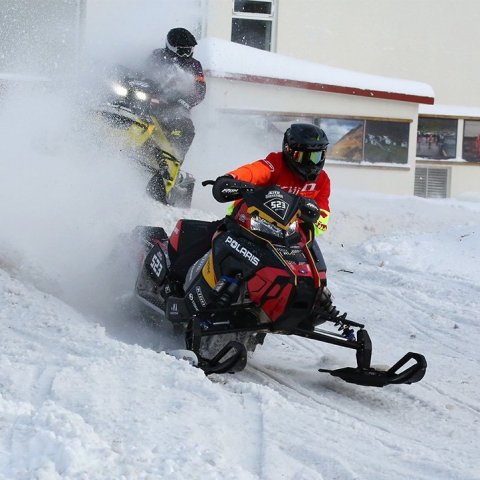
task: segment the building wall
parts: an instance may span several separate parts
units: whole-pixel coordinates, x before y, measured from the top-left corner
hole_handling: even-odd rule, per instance
[[[382,118],[415,121],[418,111],[418,104],[413,103],[342,94],[328,93],[318,91],[284,86],[233,80],[214,77],[209,77],[208,99],[214,103],[216,107],[221,108],[248,109],[281,112],[286,112],[339,115]],[[412,137],[415,144],[416,132]]]
[[[337,165],[331,162],[327,161],[325,168],[331,179],[333,187],[355,191],[365,191],[397,195],[413,195],[414,169],[407,167],[370,167],[350,165]]]
[[[385,193],[411,195],[413,191],[418,104],[376,99],[315,91],[297,88],[278,86],[215,78],[209,78],[208,100],[209,116],[215,122],[222,110],[236,111],[238,115],[251,113],[278,113],[319,116],[324,115],[353,116],[386,119],[406,120],[410,122],[408,163],[404,165],[381,166],[375,165],[359,165],[343,162],[327,161],[327,170],[338,187],[362,191],[373,191]]]
[[[423,0],[419,1],[405,0],[324,0],[320,2],[315,0],[279,0],[279,18],[277,48],[279,53],[297,56],[317,62],[375,74],[422,81],[432,85],[435,91],[437,104],[467,105],[480,106],[480,91],[477,87],[480,66],[473,58],[476,46],[480,44],[480,2],[476,0],[464,0],[457,2],[450,0]],[[319,18],[318,25],[314,26],[313,18]],[[307,43],[312,48],[304,48]]]
[[[480,67],[474,56],[477,47],[480,43],[480,2],[473,0],[454,1],[450,0],[294,0],[277,0],[277,25],[276,52],[282,54],[315,62],[366,73],[425,82],[433,86],[437,104],[446,104],[480,106],[480,91],[477,87]],[[230,40],[232,0],[208,0],[210,16],[205,36],[214,36]]]
[[[480,188],[480,164],[476,163],[439,161],[436,162],[431,160],[420,159],[415,162],[418,167],[425,167],[437,169],[444,169],[448,170],[448,182],[447,195],[450,197],[456,197],[460,195],[475,192],[479,192]]]
[[[463,165],[454,166],[451,171],[450,182],[450,196],[455,197],[464,193],[475,192],[479,192],[480,170],[480,166],[477,164],[461,164]]]
[[[202,33],[202,37],[215,37],[230,41],[231,37],[232,9],[232,0],[203,0],[203,11],[207,20],[204,23],[204,30]]]

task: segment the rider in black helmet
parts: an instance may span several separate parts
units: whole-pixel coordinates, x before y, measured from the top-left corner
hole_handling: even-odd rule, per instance
[[[241,180],[259,186],[277,185],[287,192],[310,199],[309,206],[316,219],[313,223],[313,227],[317,236],[322,235],[327,229],[330,211],[329,203],[330,189],[330,180],[324,168],[326,151],[329,141],[324,131],[314,124],[300,123],[293,123],[285,132],[282,144],[282,151],[272,152],[263,159],[242,166],[217,179],[213,188],[213,196],[222,189],[215,186],[226,185],[225,181]],[[179,253],[174,245],[169,244],[169,256],[171,263],[169,277],[173,289],[181,289],[188,269],[193,263],[209,250],[213,234],[224,220],[219,220],[202,225],[198,231],[186,231],[191,228],[185,223],[183,235],[188,238],[189,248]],[[316,243],[312,242],[311,249],[321,271],[326,269],[323,257]],[[234,205],[229,210],[230,215],[234,210]]]
[[[198,104],[204,99],[206,91],[205,77],[201,63],[193,57],[193,52],[197,42],[193,34],[184,28],[173,28],[167,34],[165,47],[153,51],[147,61],[146,74],[158,83],[163,104],[159,107],[161,122],[167,136],[177,149],[180,156],[179,161],[183,160],[194,138],[195,132],[194,126],[190,116],[190,109]]]
[[[193,49],[197,44],[195,37],[187,29],[181,28],[174,28],[169,31],[167,35],[166,42],[166,47],[171,51],[177,55],[181,57],[191,57],[193,53]]]
[[[326,150],[328,143],[328,139],[324,131],[318,127],[312,124],[300,123],[294,123],[286,130],[283,140],[283,157],[289,167],[299,175],[304,181],[312,181],[317,179],[325,164]]]

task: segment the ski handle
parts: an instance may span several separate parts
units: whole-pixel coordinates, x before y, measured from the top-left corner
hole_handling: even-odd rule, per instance
[[[202,186],[212,185],[212,196],[220,203],[225,203],[235,201],[243,198],[245,194],[250,193],[262,188],[251,183],[235,179],[229,176],[222,176],[214,180],[206,180],[202,182]],[[299,196],[301,201],[300,206],[300,217],[305,221],[313,223],[320,217],[320,210],[314,199]]]

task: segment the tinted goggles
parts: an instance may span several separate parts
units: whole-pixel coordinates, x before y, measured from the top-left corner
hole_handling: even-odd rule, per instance
[[[317,151],[302,151],[292,150],[291,154],[295,162],[304,164],[310,161],[314,164],[319,164],[324,160],[325,156],[325,150]]]

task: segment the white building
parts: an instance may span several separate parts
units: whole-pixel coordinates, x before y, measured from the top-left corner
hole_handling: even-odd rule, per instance
[[[454,196],[471,191],[480,191],[480,91],[477,87],[480,66],[472,59],[474,48],[480,41],[480,5],[477,0],[454,2],[450,0],[423,0],[419,2],[400,0],[364,0],[360,2],[353,0],[204,0],[203,36],[223,38],[277,53],[354,71],[405,79],[411,79],[431,85],[435,93],[435,108],[421,107],[416,147],[409,144],[418,165],[412,190],[416,195],[437,197]],[[371,168],[368,156],[356,168],[355,178],[363,178],[359,188],[380,189],[376,180],[378,167]],[[384,172],[387,185],[396,185],[398,177],[397,164]],[[362,112],[363,116],[376,115],[375,100]],[[340,184],[354,188],[344,179],[339,179]],[[347,162],[356,163],[354,158],[343,158]],[[317,114],[322,117],[326,112],[320,108]],[[329,158],[337,158],[336,153],[331,151]],[[390,109],[387,118],[395,117]]]
[[[480,5],[477,0],[423,0],[419,2],[395,0],[218,0],[38,0],[34,3],[3,0],[4,14],[0,22],[0,88],[15,75],[23,75],[21,65],[28,64],[36,75],[50,74],[76,57],[80,45],[91,44],[99,52],[103,49],[110,59],[119,60],[124,56],[145,55],[148,50],[162,45],[168,29],[177,26],[189,28],[201,41],[197,51],[207,71],[209,104],[216,114],[249,116],[278,142],[284,126],[297,118],[319,123],[332,141],[328,155],[329,171],[339,186],[358,189],[439,197],[454,196],[471,191],[480,191],[480,92],[477,87],[478,67],[471,57],[479,36]],[[219,46],[222,40],[234,44]],[[260,53],[261,63],[253,60]]]
[[[281,149],[282,134],[290,123],[296,121],[314,122],[325,130],[330,141],[328,156],[328,171],[336,186],[396,194],[413,194],[418,104],[433,104],[433,91],[428,84],[357,73],[257,50],[223,40],[207,38],[200,41],[196,55],[201,59],[208,77],[208,105],[215,116],[235,117],[244,130],[250,125],[252,138],[260,137],[275,150]]]

